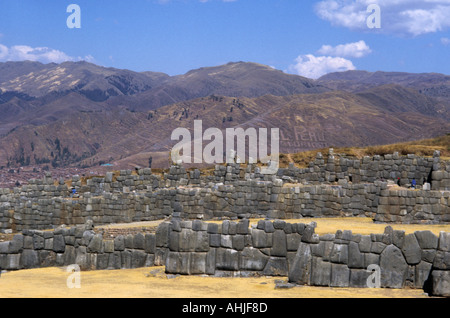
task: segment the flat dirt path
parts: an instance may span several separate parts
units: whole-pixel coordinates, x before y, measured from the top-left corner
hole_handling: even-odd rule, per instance
[[[424,298],[429,297],[421,290],[407,289],[403,290],[387,289],[369,289],[316,287],[302,286],[285,289],[275,288],[279,280],[287,281],[287,277],[227,278],[191,276],[168,276],[164,274],[164,267],[151,267],[135,269],[112,270],[80,272],[80,288],[67,288],[67,281],[71,273],[66,272],[65,268],[50,268],[26,270],[4,273],[0,279],[0,297],[7,298],[11,297],[18,298]]]

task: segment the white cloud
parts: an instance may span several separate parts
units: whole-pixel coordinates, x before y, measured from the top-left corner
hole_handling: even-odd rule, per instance
[[[366,56],[372,52],[369,46],[362,39],[361,41],[347,44],[343,44],[333,47],[329,45],[324,45],[319,49],[318,53],[324,55],[340,57],[349,57],[360,58]]]
[[[355,70],[356,68],[351,61],[341,57],[319,56],[315,56],[311,54],[301,55],[296,58],[296,64],[290,65],[288,71],[295,74],[309,78],[316,79],[326,74],[333,72],[339,72],[351,70]]]
[[[74,58],[61,51],[53,49],[46,47],[35,47],[35,48],[25,45],[16,45],[9,48],[5,46],[0,44],[0,61],[25,61],[23,60],[38,61],[44,63],[61,63],[67,61],[77,61],[84,60],[90,62],[94,61],[94,59],[90,54],[84,57],[80,57]]]
[[[441,43],[446,46],[449,45],[450,45],[450,39],[445,37],[441,38]]]
[[[393,34],[417,36],[422,34],[438,32],[450,28],[450,0],[342,0],[322,0],[316,4],[315,9],[317,15],[324,20],[330,21],[333,25],[345,27],[354,30],[375,30],[373,29],[368,29],[366,21],[370,13],[367,13],[367,8],[369,4],[379,4],[381,11],[381,26],[380,32]]]

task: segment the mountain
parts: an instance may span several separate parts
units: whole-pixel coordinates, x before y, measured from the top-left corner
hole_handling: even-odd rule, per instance
[[[12,62],[0,63],[0,89],[4,92],[20,92],[33,97],[40,97],[52,93],[57,93],[62,94],[70,92],[77,92],[92,100],[97,102],[104,101],[110,97],[122,95],[132,95],[149,89],[157,85],[169,77],[167,74],[152,72],[146,72],[140,73],[127,70],[123,70],[112,68],[107,68],[83,61],[79,62],[71,62],[43,64],[36,62],[24,61],[26,62]]]
[[[214,127],[223,131],[227,128],[280,128],[280,152],[289,153],[328,147],[365,146],[408,141],[444,135],[450,131],[450,101],[444,94],[449,76],[437,74],[416,74],[355,71],[329,74],[316,81],[295,75],[291,75],[257,63],[238,62],[192,70],[183,75],[174,76],[153,72],[136,72],[103,67],[84,62],[69,62],[58,64],[43,64],[35,62],[9,62],[0,64],[0,167],[29,165],[74,166],[90,167],[104,163],[113,163],[118,167],[129,168],[136,165],[146,166],[151,156],[154,167],[166,167],[169,162],[169,151],[178,142],[171,140],[171,131],[181,127],[193,130],[195,120],[203,120],[203,129]]]
[[[432,108],[424,110],[430,114],[420,113],[421,109],[410,109],[394,108],[372,98],[374,96],[337,91],[318,94],[301,94],[285,96],[267,95],[254,98],[236,98],[213,95],[173,104],[148,112],[137,112],[124,109],[104,110],[92,112],[80,112],[67,118],[42,126],[22,126],[0,140],[0,165],[17,164],[51,163],[55,166],[77,164],[83,166],[97,165],[103,163],[114,163],[117,167],[147,166],[149,157],[153,157],[154,167],[168,166],[169,151],[178,142],[171,140],[171,132],[177,128],[183,127],[193,131],[195,120],[203,120],[203,130],[212,127],[218,128],[223,131],[227,128],[280,128],[280,152],[289,153],[320,148],[346,146],[365,146],[420,139],[446,134],[450,129],[450,122],[431,112]]]
[[[190,71],[183,75],[175,76],[167,80],[164,84],[135,95],[130,98],[123,97],[113,99],[109,101],[109,105],[120,105],[130,101],[133,109],[139,111],[155,109],[160,107],[178,102],[211,95],[216,95],[234,97],[257,97],[269,94],[277,96],[283,96],[295,94],[310,93],[320,93],[331,90],[321,85],[316,83],[312,80],[300,76],[283,73],[283,72],[261,64],[246,62],[237,62],[224,65],[212,67],[206,67]]]
[[[423,73],[387,72],[348,71],[344,72],[337,72],[328,74],[321,77],[315,82],[334,90],[344,90],[352,92],[356,92],[383,85],[394,84],[413,89],[424,95],[436,98],[450,102],[450,76],[436,73]]]

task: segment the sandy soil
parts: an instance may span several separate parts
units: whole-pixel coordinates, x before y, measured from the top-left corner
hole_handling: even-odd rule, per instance
[[[151,267],[127,270],[88,271],[80,273],[80,288],[67,288],[67,281],[72,273],[66,272],[65,268],[50,268],[26,270],[3,273],[0,279],[0,297],[5,298],[13,297],[18,298],[173,298],[423,298],[427,297],[422,290],[407,289],[403,290],[385,289],[369,289],[314,287],[299,286],[287,289],[275,288],[277,279],[287,281],[286,277],[228,278],[189,276],[177,276],[169,279],[164,273],[164,267]]]

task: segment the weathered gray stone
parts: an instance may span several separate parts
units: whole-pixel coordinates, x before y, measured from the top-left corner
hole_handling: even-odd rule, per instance
[[[263,230],[256,229],[252,229],[251,236],[252,234],[252,243],[253,247],[258,248],[272,247],[272,233],[267,233]]]
[[[124,269],[131,269],[132,267],[132,250],[128,249],[124,249],[126,250],[120,252],[121,258],[121,268]]]
[[[220,270],[237,271],[239,268],[239,252],[235,250],[231,249],[223,248],[218,248],[216,251],[216,264],[217,262],[216,268]]]
[[[130,234],[128,234],[124,236],[124,243],[125,249],[133,249],[134,247],[134,235]]]
[[[414,287],[417,288],[424,289],[424,286],[426,282],[430,277],[431,270],[432,268],[432,264],[428,262],[422,261],[419,264],[414,267],[415,271],[414,280]]]
[[[207,254],[208,253],[205,252],[201,253],[192,253],[190,261],[190,274],[192,275],[205,274],[206,272],[206,266]]]
[[[109,259],[109,255],[108,253],[105,253],[97,255],[97,260],[96,269],[99,270],[103,270],[108,268]]]
[[[166,258],[165,263],[165,269],[166,273],[183,274],[189,275],[190,271],[190,259],[191,253],[187,252],[175,252],[169,251]]]
[[[273,256],[277,256],[282,257],[287,255],[287,248],[286,235],[284,231],[280,229],[276,229],[272,235],[272,244],[271,255]]]
[[[348,264],[348,245],[344,244],[334,244],[330,256],[330,261],[334,263],[343,264]]]
[[[263,275],[270,276],[287,276],[288,274],[288,263],[286,258],[284,257],[270,257],[263,271]]]
[[[9,253],[12,254],[16,254],[22,252],[23,248],[24,240],[24,236],[21,234],[17,234],[15,235],[14,235],[12,240],[10,241],[9,246]]]
[[[331,265],[331,269],[330,286],[333,287],[347,287],[349,286],[350,274],[350,269],[344,264],[336,264],[332,263]]]
[[[63,235],[54,235],[53,242],[53,251],[57,253],[63,253],[65,250],[66,245],[65,242]]]
[[[242,251],[244,249],[245,245],[245,236],[243,235],[238,234],[232,236],[232,248],[238,251]]]
[[[221,239],[222,235],[220,234],[210,234],[210,241],[209,243],[211,247],[221,247]]]
[[[450,232],[445,232],[441,231],[439,237],[438,249],[442,251],[450,252]]]
[[[433,267],[440,270],[450,270],[450,252],[443,252],[445,251],[438,250],[436,253],[433,264]]]
[[[75,263],[76,255],[76,250],[74,246],[66,246],[64,254],[64,265],[71,265]]]
[[[310,283],[314,286],[330,286],[331,280],[331,264],[332,263],[323,261],[322,258],[318,257],[313,257],[312,260],[311,279]]]
[[[348,246],[348,266],[351,268],[365,268],[364,263],[364,254],[360,252],[358,243],[354,242],[350,242]]]
[[[262,271],[265,267],[268,261],[269,257],[263,254],[259,249],[251,247],[245,247],[241,254],[239,258],[239,269],[245,271]]]
[[[100,253],[104,252],[102,250],[103,244],[102,235],[100,234],[96,234],[90,241],[88,246],[87,247],[87,252],[90,253]]]
[[[371,248],[372,241],[369,235],[365,235],[361,236],[361,239],[358,245],[359,245],[359,250],[362,252],[366,253],[370,252]]]
[[[237,234],[243,234],[241,235],[248,234],[249,224],[250,224],[249,219],[244,219],[239,222],[238,221],[237,228]]]
[[[292,265],[289,270],[289,274],[288,276],[289,282],[291,282],[303,285],[310,284],[310,280],[312,261],[312,257],[311,250],[309,244],[301,242],[298,249]]]
[[[417,231],[414,233],[417,239],[419,245],[421,249],[436,249],[438,246],[438,237],[431,232],[432,231],[426,230],[428,231]]]
[[[421,260],[421,249],[415,235],[414,234],[410,234],[405,236],[405,238],[403,246],[402,251],[408,264],[413,265],[418,264]]]
[[[381,286],[391,288],[402,288],[404,285],[408,271],[408,264],[403,256],[402,251],[397,247],[393,245],[388,245],[380,255],[381,281]]]
[[[402,249],[403,247],[405,235],[405,231],[398,230],[394,230],[392,236],[392,243],[399,248]]]
[[[368,286],[367,282],[370,276],[371,276],[371,272],[364,269],[350,269],[350,272],[349,287],[360,288],[367,288]]]
[[[137,268],[144,267],[147,255],[144,251],[140,250],[132,250],[131,253],[131,268]]]
[[[39,267],[39,259],[38,252],[34,250],[26,249],[22,251],[21,259],[22,267],[26,269]]]
[[[124,251],[125,248],[124,237],[123,235],[118,235],[118,236],[114,238],[114,250],[117,251]]]
[[[208,223],[207,228],[207,233],[214,234],[218,234],[219,232],[219,225],[215,223]]]
[[[143,234],[141,233],[136,233],[138,234],[134,235],[133,243],[134,245],[134,249],[137,249],[144,250],[145,240],[145,238]]]
[[[450,297],[450,271],[446,270],[447,271],[437,270],[433,270],[431,274],[432,274],[432,294],[436,296],[441,296]]]
[[[145,234],[144,241],[144,251],[147,253],[155,254],[156,243],[156,239],[154,234]]]

